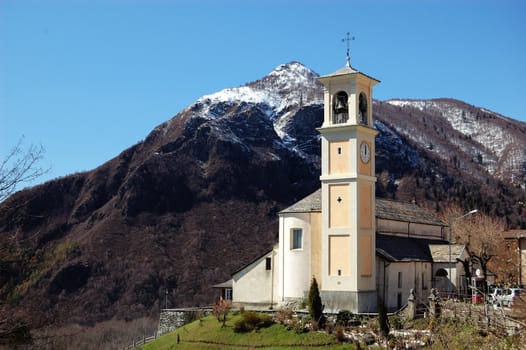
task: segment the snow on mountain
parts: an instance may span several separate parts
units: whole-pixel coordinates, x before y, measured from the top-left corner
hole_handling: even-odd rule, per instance
[[[503,119],[499,114],[482,109],[478,110],[468,110],[460,106],[456,103],[451,102],[449,103],[443,100],[422,100],[418,101],[402,100],[391,100],[387,103],[400,106],[411,106],[425,112],[432,113],[438,113],[448,120],[452,127],[456,130],[465,135],[469,135],[473,139],[489,148],[492,152],[499,156],[501,155],[508,144],[513,142],[514,140],[507,139],[502,130],[494,127],[494,123],[490,123],[486,120],[481,120],[477,116],[480,110],[484,112]],[[503,142],[493,142],[495,139],[505,141]]]
[[[415,149],[411,148],[407,146],[399,135],[393,130],[387,126],[380,120],[375,120],[375,126],[378,131],[380,131],[377,141],[379,144],[379,146],[385,149],[389,149],[389,153],[391,157],[395,158],[397,157],[401,158],[405,158],[414,169],[420,166],[421,162]]]
[[[262,79],[236,88],[228,88],[212,94],[201,97],[192,105],[187,108],[193,110],[195,115],[207,119],[214,119],[222,117],[228,108],[237,108],[245,106],[250,109],[254,104],[267,115],[273,122],[276,132],[285,143],[294,140],[284,130],[287,123],[290,119],[301,107],[314,104],[321,104],[323,101],[321,85],[316,79],[319,75],[296,61],[279,66]]]
[[[478,109],[472,110],[464,108],[457,103],[451,102],[449,103],[443,100],[391,100],[386,102],[396,106],[411,106],[427,113],[437,113],[444,117],[451,125],[454,129],[476,141],[488,148],[493,153],[498,156],[501,156],[508,145],[516,141],[514,138],[508,138],[506,133],[501,129],[493,127],[493,123],[491,123],[487,120],[478,117],[480,111],[484,112],[498,118],[504,118],[499,114],[483,109]],[[492,132],[488,132],[490,128]]]
[[[418,100],[394,99],[384,102],[388,105],[405,109],[410,117],[398,117],[394,119],[392,115],[380,115],[375,111],[377,120],[388,122],[376,127],[385,131],[387,127],[398,134],[411,139],[428,151],[437,155],[443,159],[467,170],[470,166],[467,162],[472,162],[482,167],[489,173],[500,178],[523,179],[526,160],[526,127],[519,128],[522,132],[510,132],[514,127],[510,127],[515,121],[484,109],[475,107],[452,99]],[[305,107],[323,106],[323,87],[317,80],[319,75],[298,62],[291,62],[277,67],[267,75],[259,80],[234,88],[228,88],[202,97],[183,111],[185,115],[193,119],[216,121],[230,120],[236,115],[244,114],[249,115],[255,111],[269,120],[279,140],[280,146],[293,150],[304,158],[310,156],[298,146],[305,143],[311,148],[314,144],[310,137],[306,138],[304,130],[298,133],[298,114]],[[223,135],[233,141],[243,142],[232,135]],[[217,132],[227,132],[214,123]],[[235,123],[243,123],[244,118],[236,118]]]
[[[449,141],[472,158],[484,164],[489,173],[499,177],[513,178],[517,176],[522,177],[524,173],[524,164],[526,164],[526,140],[525,133],[526,127],[521,123],[505,117],[489,110],[468,105],[462,102],[450,99],[416,100],[393,99],[386,102],[394,106],[414,108],[430,115],[437,115],[447,121],[451,127],[464,137],[454,137],[450,135]],[[451,156],[447,153],[443,153],[443,149],[437,148],[433,151],[443,157]],[[422,145],[429,140],[419,140]]]

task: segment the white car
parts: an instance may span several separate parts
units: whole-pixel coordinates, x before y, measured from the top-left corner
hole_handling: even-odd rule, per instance
[[[492,288],[492,289],[489,295],[488,296],[488,301],[495,305],[500,306],[501,306],[504,293],[504,289],[502,288]]]
[[[524,293],[524,289],[518,288],[508,288],[504,290],[502,298],[502,305],[510,307],[511,306],[518,301],[517,300],[517,299],[526,297],[526,294]]]

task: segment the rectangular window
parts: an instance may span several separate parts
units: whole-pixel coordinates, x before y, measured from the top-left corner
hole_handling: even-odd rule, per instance
[[[402,271],[398,272],[398,288],[402,288],[402,272],[400,272]]]
[[[272,261],[271,257],[266,257],[266,270],[271,270],[271,259]]]
[[[291,249],[302,249],[302,229],[293,229],[292,232],[292,242]]]
[[[224,299],[227,300],[231,301],[232,299],[232,289],[230,288],[225,288],[224,293]]]

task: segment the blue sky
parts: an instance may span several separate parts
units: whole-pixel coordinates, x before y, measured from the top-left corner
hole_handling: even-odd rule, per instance
[[[411,1],[261,0],[172,1],[164,0],[0,0],[0,159],[24,135],[26,144],[41,144],[46,150],[44,164],[52,169],[41,181],[95,168],[144,138],[157,125],[170,118],[201,96],[261,78],[284,62],[299,61],[320,74],[331,73],[345,64],[345,48],[341,40],[347,31],[357,38],[351,44],[351,62],[354,67],[380,80],[374,91],[376,99],[453,97],[525,122],[526,83],[526,2],[509,0],[481,1],[415,0]]]

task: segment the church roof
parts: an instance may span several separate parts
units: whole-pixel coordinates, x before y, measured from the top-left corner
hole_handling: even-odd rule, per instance
[[[321,189],[319,189],[314,192],[280,212],[280,213],[295,213],[316,212],[321,212]]]
[[[349,74],[360,73],[349,65],[347,65],[330,74],[319,77],[321,78],[339,75],[344,75]]]
[[[447,241],[437,240],[433,240],[418,238],[412,238],[396,236],[377,234],[376,237],[376,253],[388,261],[397,262],[419,261],[436,262],[433,252],[437,247],[448,249]],[[453,255],[453,248],[452,250],[452,256],[456,257],[458,255]],[[448,260],[448,256],[446,256],[446,263]],[[454,252],[458,252],[457,248]]]
[[[430,212],[423,208],[422,208],[415,204],[376,198],[376,218],[406,222],[443,226],[447,225],[445,223]],[[320,212],[321,210],[321,189],[318,190],[290,206],[280,212],[280,214],[293,213]]]
[[[231,279],[226,281],[212,286],[212,288],[232,288],[233,284],[233,280]]]
[[[330,74],[321,76],[318,79],[322,81],[327,78],[344,75],[355,74],[361,74],[377,82],[381,82],[380,81],[351,67],[350,64],[345,66]]]
[[[429,248],[434,262],[449,262],[449,245],[439,244],[429,244]],[[451,244],[451,254],[452,260],[456,260],[456,258],[460,258],[465,248],[465,245],[457,244]]]
[[[376,217],[378,218],[399,221],[435,225],[442,226],[446,226],[446,224],[432,213],[416,204],[376,198]]]
[[[277,249],[278,245],[277,243],[276,245],[274,245],[273,249],[269,251],[267,251],[263,254],[257,257],[245,265],[241,267],[237,270],[230,274],[233,276],[237,274],[239,272],[243,270],[248,266],[253,264],[257,262],[263,258],[273,253],[274,249]]]

